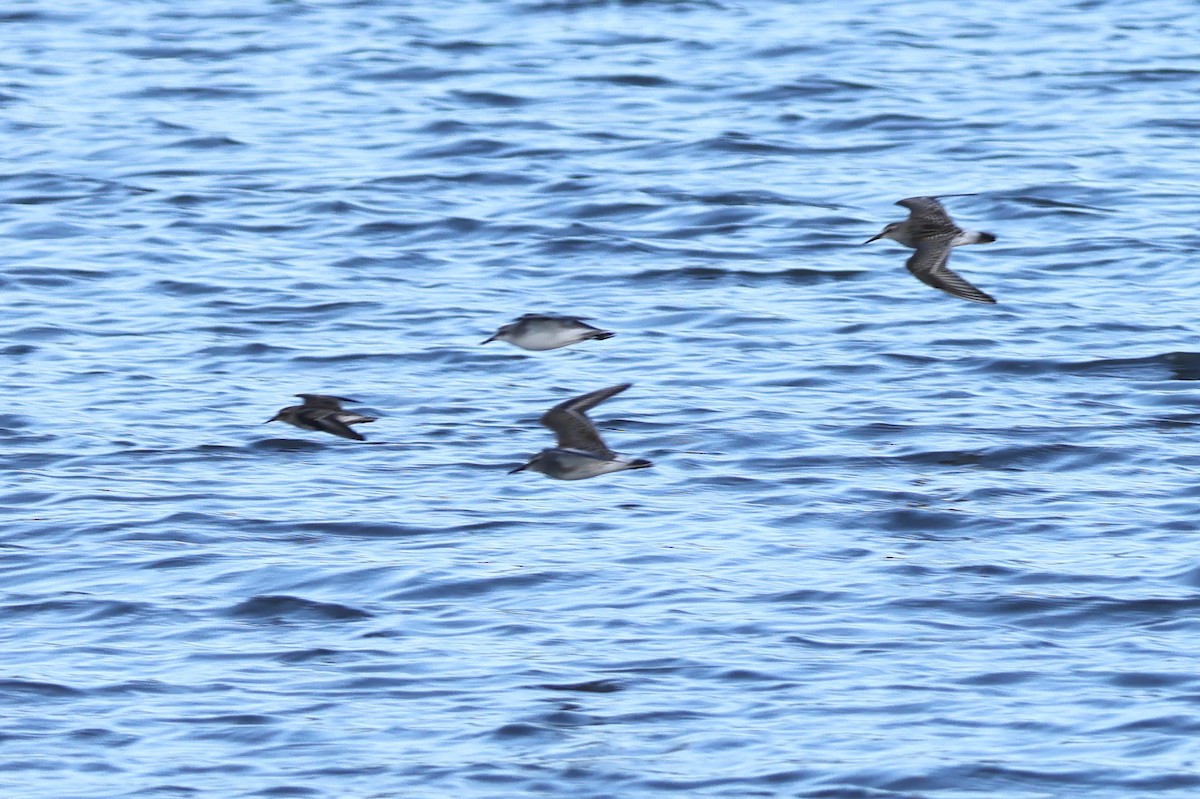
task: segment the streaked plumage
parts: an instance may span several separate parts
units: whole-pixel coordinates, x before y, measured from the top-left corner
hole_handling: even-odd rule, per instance
[[[933,197],[914,197],[897,201],[897,205],[908,208],[910,212],[908,219],[888,224],[881,233],[869,239],[866,244],[882,238],[890,238],[917,251],[906,262],[907,269],[922,282],[960,298],[981,303],[996,303],[995,299],[971,284],[946,266],[953,247],[976,243],[989,243],[995,241],[995,236],[989,233],[961,229],[951,219],[939,200]]]
[[[362,441],[366,439],[348,425],[373,422],[377,419],[342,409],[341,402],[358,402],[347,398],[325,395],[303,393],[294,395],[304,400],[303,404],[284,408],[266,422],[283,421],[303,429],[326,432],[342,437]]]
[[[564,347],[589,339],[602,340],[614,337],[614,333],[596,328],[578,317],[527,313],[523,315],[513,322],[499,328],[497,332],[480,344],[484,344],[494,341],[505,341],[526,350],[541,351]]]
[[[583,479],[621,470],[645,468],[652,465],[650,461],[643,459],[632,459],[618,454],[607,447],[586,412],[608,399],[628,389],[631,384],[626,383],[598,390],[567,400],[553,407],[541,417],[540,422],[555,433],[557,446],[543,450],[524,465],[510,471],[510,474],[526,470],[538,471],[556,479],[567,480]]]

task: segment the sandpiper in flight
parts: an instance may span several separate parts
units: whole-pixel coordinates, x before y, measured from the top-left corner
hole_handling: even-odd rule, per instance
[[[908,208],[910,212],[908,219],[886,225],[882,232],[865,242],[870,243],[881,238],[890,238],[917,251],[906,262],[907,269],[922,282],[960,298],[981,303],[996,303],[995,299],[971,284],[946,266],[953,247],[969,244],[994,242],[994,234],[961,229],[951,219],[939,200],[934,197],[914,197],[898,201],[896,205]]]
[[[617,471],[650,467],[653,463],[644,459],[633,459],[617,454],[606,446],[586,412],[608,399],[628,389],[631,384],[626,383],[598,390],[565,401],[553,407],[541,417],[540,422],[556,434],[557,447],[546,449],[536,455],[527,463],[509,472],[511,474],[526,470],[537,471],[559,480],[579,480]]]
[[[341,402],[358,402],[347,398],[324,395],[303,393],[294,395],[304,400],[303,404],[284,408],[266,422],[283,421],[303,429],[326,432],[342,437],[362,441],[366,439],[348,425],[373,422],[377,419],[342,409]]]
[[[602,340],[614,337],[614,333],[597,328],[576,317],[527,313],[511,323],[503,326],[493,335],[480,344],[485,344],[496,340],[508,342],[526,350],[543,351],[567,346],[590,339]]]

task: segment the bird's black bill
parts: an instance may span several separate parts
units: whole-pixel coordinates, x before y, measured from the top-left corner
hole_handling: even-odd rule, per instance
[[[525,464],[507,472],[507,474],[513,474],[524,471],[528,466],[528,464]]]
[[[862,244],[866,244],[871,243],[883,237],[883,233],[881,233],[876,235],[862,243]]]
[[[496,340],[496,336],[494,335],[481,342],[480,341],[480,345],[486,344]]]

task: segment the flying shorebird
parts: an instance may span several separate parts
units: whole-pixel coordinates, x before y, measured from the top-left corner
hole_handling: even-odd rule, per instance
[[[485,344],[496,340],[508,342],[526,350],[543,351],[567,346],[590,339],[602,340],[614,337],[614,333],[596,328],[577,317],[526,313],[512,323],[500,327],[496,333],[480,344]]]
[[[565,401],[553,407],[541,417],[540,422],[556,434],[556,447],[546,449],[531,458],[529,462],[509,472],[511,474],[527,470],[537,471],[559,480],[579,480],[617,471],[650,467],[653,463],[644,459],[633,459],[617,454],[606,446],[586,412],[608,399],[628,389],[631,384],[627,383],[598,390]]]
[[[362,441],[366,439],[348,425],[373,422],[377,419],[342,409],[341,402],[358,402],[351,399],[325,395],[301,393],[294,395],[304,400],[303,404],[284,408],[266,422],[283,421],[303,429],[326,432],[342,437]]]
[[[952,248],[968,244],[994,242],[994,234],[961,229],[951,219],[939,200],[934,197],[914,197],[901,200],[895,204],[910,210],[908,219],[886,225],[882,232],[865,242],[870,243],[881,238],[890,238],[917,251],[906,262],[907,269],[922,282],[960,298],[981,303],[997,303],[994,298],[977,288],[949,268],[947,264]]]

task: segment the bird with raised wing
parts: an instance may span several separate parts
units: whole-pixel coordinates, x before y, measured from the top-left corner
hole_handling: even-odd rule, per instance
[[[597,328],[587,323],[580,317],[526,313],[510,324],[501,326],[497,332],[480,344],[486,344],[492,341],[504,341],[526,350],[541,351],[564,347],[587,340],[603,340],[613,337],[614,333]]]
[[[959,228],[952,220],[939,200],[934,197],[914,197],[897,201],[897,205],[908,208],[910,213],[907,219],[886,225],[883,231],[864,243],[870,243],[882,238],[889,238],[917,251],[906,262],[907,269],[922,282],[960,298],[981,303],[997,303],[994,298],[971,284],[946,265],[954,247],[977,243],[989,243],[997,240],[993,234]]]
[[[302,393],[294,395],[303,399],[303,404],[283,408],[266,422],[282,421],[303,429],[324,432],[350,439],[365,441],[364,437],[349,425],[373,422],[377,418],[342,409],[341,402],[358,402],[347,398],[326,395]]]
[[[626,383],[594,391],[565,401],[553,407],[541,417],[540,422],[556,434],[556,447],[546,449],[531,458],[529,462],[509,472],[511,474],[527,470],[540,472],[552,478],[563,480],[578,480],[618,471],[651,467],[652,463],[648,460],[631,458],[618,454],[606,446],[591,420],[586,414],[592,408],[629,388],[631,384]]]

